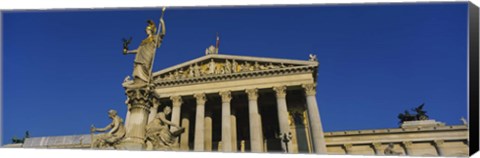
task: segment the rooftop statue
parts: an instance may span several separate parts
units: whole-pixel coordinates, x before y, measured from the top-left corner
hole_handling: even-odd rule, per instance
[[[22,139],[18,138],[15,136],[11,139],[12,141],[12,143],[24,143],[26,138],[29,138],[30,137],[29,132],[30,131],[26,131],[25,134],[25,135]]]
[[[424,104],[424,103],[422,104],[418,107],[414,108],[416,109],[411,109],[417,113],[416,118],[418,120],[427,120],[429,119],[428,115],[426,115],[427,112],[423,110]]]
[[[113,110],[109,110],[108,113],[109,118],[113,120],[110,124],[103,128],[96,128],[92,125],[91,129],[92,137],[92,148],[105,148],[112,147],[116,149],[116,145],[123,139],[126,133],[126,130],[123,124],[123,119],[121,118],[117,115],[117,111]],[[98,135],[96,138],[93,138],[93,133],[96,132],[104,132],[108,130],[110,129],[111,130],[107,133]]]
[[[309,61],[317,61],[317,58],[315,54],[309,54]]]
[[[399,124],[400,123],[402,123],[406,121],[412,121],[427,120],[429,119],[428,115],[425,114],[428,113],[424,110],[423,109],[423,108],[425,104],[423,103],[417,107],[410,110],[416,112],[416,114],[414,115],[410,114],[406,109],[404,113],[400,113],[398,116],[398,117],[400,120]]]
[[[128,39],[130,40],[123,39],[123,54],[137,54],[134,61],[133,78],[133,82],[126,80],[123,84],[124,87],[143,87],[149,84],[151,79],[153,62],[156,52],[156,48],[159,48],[162,42],[165,35],[165,23],[163,19],[165,8],[163,8],[159,26],[158,32],[155,23],[151,20],[147,20],[147,25],[145,31],[147,36],[141,43],[138,48],[133,50],[129,50],[128,46],[132,38]]]

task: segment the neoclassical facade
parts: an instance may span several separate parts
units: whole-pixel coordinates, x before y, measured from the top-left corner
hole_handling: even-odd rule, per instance
[[[233,152],[240,151],[263,152],[280,152],[286,149],[292,153],[303,152],[326,153],[326,145],[316,99],[315,92],[318,62],[313,59],[309,60],[294,60],[213,54],[209,54],[202,57],[161,70],[153,74],[154,95],[154,102],[149,111],[148,121],[151,121],[155,114],[165,106],[172,106],[172,113],[170,119],[173,123],[180,125],[185,129],[178,141],[180,150],[207,151],[218,151]],[[126,124],[127,131],[134,127],[131,110],[126,115]],[[285,143],[280,140],[278,136],[285,133],[291,134],[291,140]]]
[[[384,155],[389,145],[391,150],[401,155],[428,156],[468,156],[468,128],[467,124],[459,125],[446,125],[430,120],[409,122],[408,126],[402,126],[398,128],[324,132],[316,98],[316,89],[317,73],[319,64],[313,55],[307,60],[293,60],[230,55],[212,53],[153,73],[153,81],[150,92],[137,90],[126,90],[127,97],[126,106],[129,109],[125,117],[125,126],[127,131],[126,142],[139,145],[146,150],[152,149],[148,144],[144,144],[145,134],[145,125],[154,119],[155,115],[168,105],[173,110],[167,119],[185,129],[177,139],[177,151],[200,151],[247,152],[284,152],[287,148],[289,153],[348,154],[373,155]],[[90,148],[92,135],[73,135],[69,136],[37,137],[27,138],[23,144],[10,144],[3,147],[46,148]],[[290,133],[289,141],[284,143],[279,135]],[[150,104],[145,103],[145,97],[147,93],[154,94],[147,99]],[[176,127],[171,127],[170,131],[174,131]]]

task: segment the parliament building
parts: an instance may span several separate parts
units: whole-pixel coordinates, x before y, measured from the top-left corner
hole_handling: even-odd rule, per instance
[[[308,60],[296,60],[230,55],[214,53],[206,53],[206,55],[153,73],[154,96],[147,120],[151,121],[165,106],[171,107],[172,111],[168,118],[171,122],[179,125],[186,130],[178,137],[178,151],[237,152],[279,152],[329,154],[337,155],[346,154],[375,155],[385,155],[387,150],[398,155],[431,156],[468,156],[468,124],[448,125],[432,120],[412,121],[399,128],[381,129],[370,129],[350,131],[334,131],[324,132],[319,111],[324,105],[318,105],[316,98],[316,88],[319,63],[313,54]],[[90,148],[91,135],[79,135],[39,137],[27,138],[23,143],[6,145],[3,147],[43,148]],[[135,129],[137,120],[130,114],[132,106],[127,104],[125,108],[130,108],[124,118],[127,132]]]

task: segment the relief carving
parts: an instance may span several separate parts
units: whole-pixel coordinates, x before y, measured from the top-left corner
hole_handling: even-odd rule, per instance
[[[214,59],[210,59],[210,61],[203,63],[197,63],[187,66],[189,67],[180,68],[176,70],[171,71],[164,75],[159,77],[162,80],[173,80],[193,78],[203,76],[223,74],[229,74],[241,72],[247,72],[265,70],[282,68],[291,67],[295,65],[287,65],[283,63],[274,63],[270,62],[266,63],[261,63],[257,61],[253,62],[246,61],[242,61],[242,63],[237,62],[235,59],[230,60],[226,59],[223,61],[214,61]]]

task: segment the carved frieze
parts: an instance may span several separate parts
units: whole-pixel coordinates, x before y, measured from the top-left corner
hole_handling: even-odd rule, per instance
[[[243,72],[248,72],[265,70],[282,68],[289,67],[298,66],[290,64],[286,65],[283,63],[274,63],[270,62],[266,63],[260,63],[256,61],[255,62],[251,61],[244,61],[240,62],[240,63],[233,59],[234,60],[227,59],[214,61],[216,60],[211,59],[207,62],[201,62],[190,65],[164,74],[157,78],[157,80],[163,80],[161,81],[169,80],[173,80],[195,78],[205,76],[220,75],[236,73]]]

